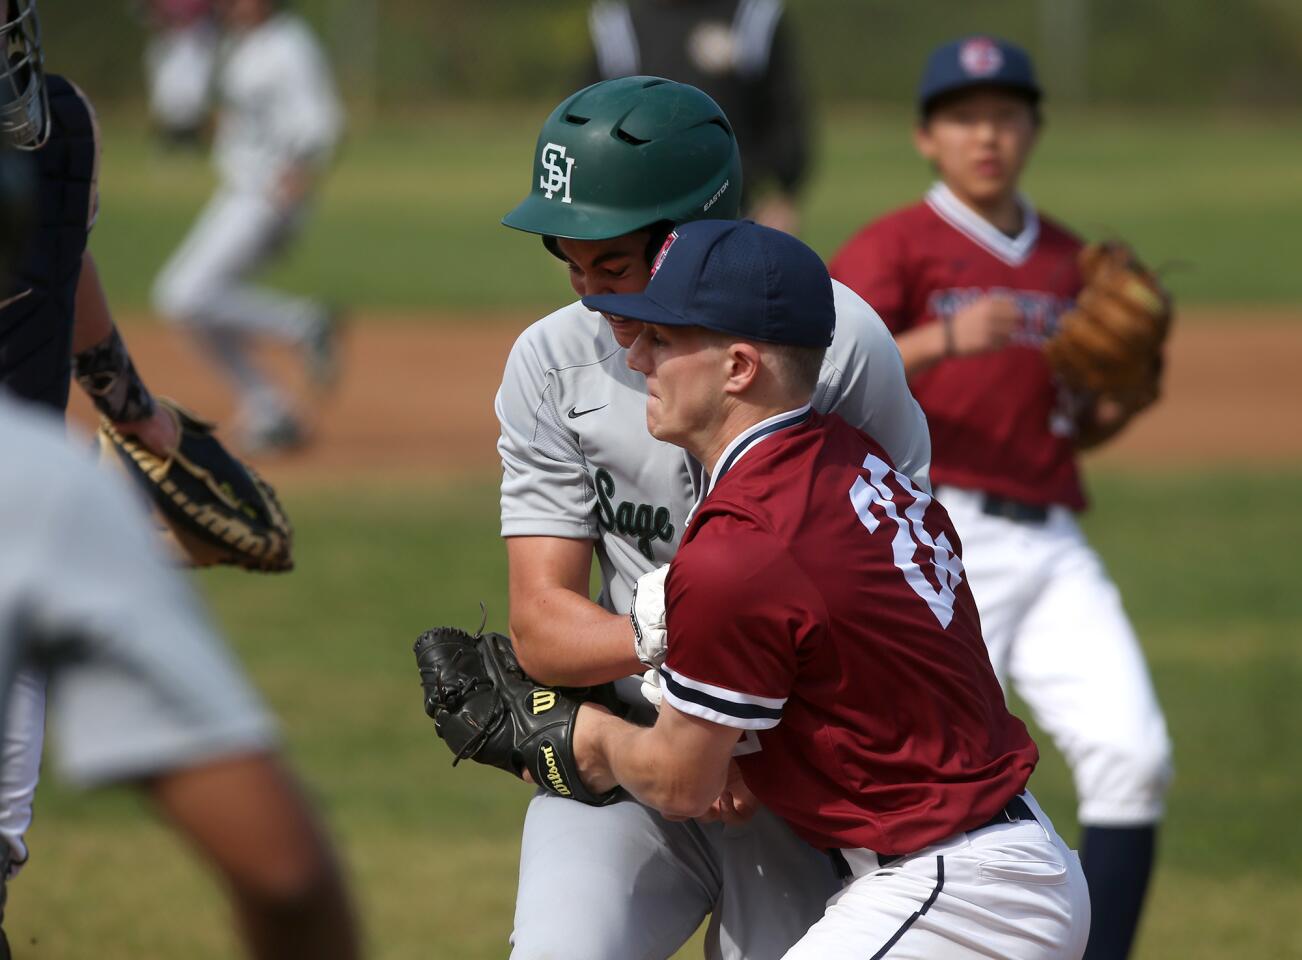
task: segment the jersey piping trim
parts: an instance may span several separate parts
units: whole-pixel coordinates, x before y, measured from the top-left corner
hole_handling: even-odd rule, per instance
[[[589,27],[601,75],[607,79],[635,75],[638,71],[639,51],[630,11],[626,3],[616,2],[596,3],[589,13]]]
[[[730,727],[753,730],[771,729],[779,724],[786,698],[773,698],[746,694],[693,679],[676,672],[666,665],[661,665],[660,674],[664,696],[674,707],[682,712]]]
[[[758,423],[744,431],[732,440],[725,448],[712,474],[705,492],[707,495],[724,475],[751,449],[766,438],[782,430],[797,426],[809,419],[813,408],[807,403],[798,409],[781,413]]]
[[[1037,213],[1027,198],[1019,194],[1017,200],[1023,216],[1023,230],[1015,237],[1009,237],[961,201],[946,184],[937,182],[930,189],[925,198],[926,205],[946,223],[1003,262],[1010,266],[1019,267],[1029,258],[1038,239],[1040,226]]]

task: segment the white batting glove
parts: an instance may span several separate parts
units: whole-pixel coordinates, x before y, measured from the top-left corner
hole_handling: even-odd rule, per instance
[[[663,690],[661,686],[659,673],[656,668],[651,668],[643,675],[640,690],[643,697],[659,711],[663,698]]]
[[[665,582],[669,569],[669,563],[641,576],[634,585],[630,613],[637,659],[650,667],[658,667],[664,660],[667,648],[667,639],[665,601]]]

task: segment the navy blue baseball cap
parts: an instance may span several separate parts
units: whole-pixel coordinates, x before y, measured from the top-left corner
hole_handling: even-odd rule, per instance
[[[1004,88],[1024,95],[1033,103],[1038,102],[1042,95],[1029,54],[1023,49],[1002,39],[981,35],[975,35],[954,40],[935,49],[928,59],[918,88],[918,107],[924,116],[939,97],[971,87],[992,86]]]
[[[830,276],[820,257],[811,248],[789,234],[748,221],[726,220],[701,220],[682,224],[668,236],[653,265],[652,277],[644,292],[637,294],[609,294],[584,297],[581,302],[591,310],[665,326],[697,326],[751,340],[799,346],[826,347],[831,341],[835,325],[835,311]]]

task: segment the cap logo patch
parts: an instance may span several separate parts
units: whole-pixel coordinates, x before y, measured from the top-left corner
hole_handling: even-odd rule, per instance
[[[572,173],[575,162],[574,157],[568,157],[564,146],[549,142],[542,149],[540,160],[545,172],[540,178],[539,185],[544,192],[544,198],[551,200],[556,193],[561,192],[561,202],[568,204],[572,202],[570,193]]]
[[[653,277],[661,266],[669,250],[679,236],[676,230],[671,232],[668,236],[654,259],[651,267],[650,274]]]
[[[988,38],[978,37],[968,41],[960,48],[959,57],[960,65],[969,76],[978,77],[988,77],[998,72],[1003,65],[1003,55],[998,46]]]

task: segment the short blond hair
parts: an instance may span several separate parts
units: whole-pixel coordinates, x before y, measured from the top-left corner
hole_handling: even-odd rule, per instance
[[[814,347],[767,343],[763,345],[766,355],[777,362],[773,364],[774,372],[783,383],[795,392],[812,396],[817,386],[827,347]]]

